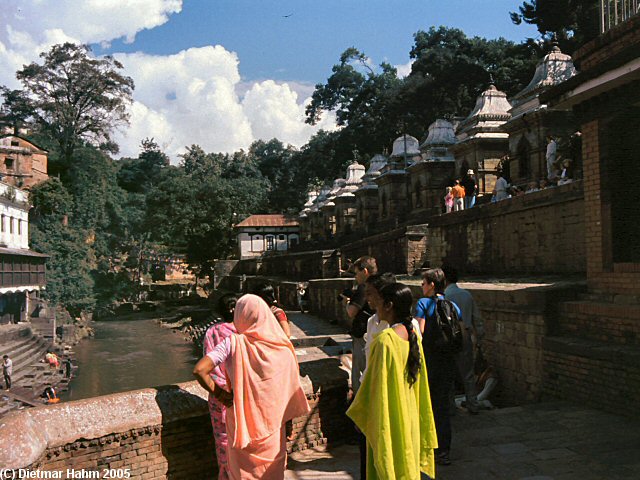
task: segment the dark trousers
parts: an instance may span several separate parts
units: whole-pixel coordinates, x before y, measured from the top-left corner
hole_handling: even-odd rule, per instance
[[[452,436],[449,403],[449,393],[454,381],[456,364],[453,355],[448,355],[436,354],[430,353],[427,358],[427,366],[430,394],[439,448],[435,451],[438,453],[450,451]]]
[[[6,389],[10,389],[11,387],[11,376],[9,375],[4,374],[4,378],[6,386]]]
[[[367,453],[367,446],[366,439],[365,435],[360,432],[357,432],[358,438],[358,444],[360,456],[360,480],[366,480]]]

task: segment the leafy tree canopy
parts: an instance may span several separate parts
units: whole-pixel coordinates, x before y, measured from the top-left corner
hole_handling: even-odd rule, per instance
[[[33,62],[17,72],[16,76],[23,84],[22,92],[5,92],[5,107],[15,118],[24,119],[26,109],[39,128],[57,142],[63,159],[68,167],[71,162],[76,147],[83,141],[112,148],[111,133],[117,126],[128,123],[127,107],[131,101],[134,84],[132,79],[121,74],[122,64],[110,56],[95,58],[90,56],[89,46],[64,43],[53,47],[40,55],[43,60],[42,64]]]
[[[594,38],[598,35],[599,10],[597,1],[591,0],[532,0],[523,2],[516,13],[511,11],[510,15],[513,22],[518,25],[523,22],[535,25],[542,36],[544,52],[548,51],[551,41],[557,41],[560,47],[565,53],[572,54],[577,47]],[[529,44],[536,44],[535,39],[529,39]]]

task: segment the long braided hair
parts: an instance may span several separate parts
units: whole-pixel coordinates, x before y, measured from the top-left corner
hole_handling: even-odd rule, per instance
[[[416,381],[421,365],[421,356],[417,336],[412,323],[411,308],[413,301],[413,297],[410,288],[403,284],[399,283],[395,283],[384,286],[380,291],[381,296],[385,304],[391,304],[393,310],[395,322],[403,324],[407,331],[409,342],[409,352],[405,369],[409,385],[412,386]]]

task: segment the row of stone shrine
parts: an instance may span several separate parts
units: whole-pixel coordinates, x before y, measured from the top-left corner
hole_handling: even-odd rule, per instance
[[[406,134],[401,135],[393,144],[391,155],[378,154],[371,158],[368,170],[355,160],[348,168],[346,178],[335,179],[332,186],[325,186],[319,191],[311,191],[300,215],[301,240],[327,241],[334,237],[382,231],[407,222],[424,223],[433,215],[442,214],[445,189],[455,179],[463,179],[469,170],[473,171],[477,183],[479,196],[491,195],[498,171],[502,172],[513,185],[522,185],[547,177],[546,150],[549,136],[559,140],[567,139],[577,131],[571,112],[550,109],[540,101],[540,94],[577,74],[571,58],[555,46],[538,64],[531,82],[511,99],[492,84],[478,97],[474,110],[464,120],[455,122],[439,119],[429,126],[427,138],[421,145],[416,138]],[[565,157],[574,155],[576,164],[579,160],[577,153],[566,150]]]

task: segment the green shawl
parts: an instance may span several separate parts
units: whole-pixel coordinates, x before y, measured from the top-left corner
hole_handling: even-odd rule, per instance
[[[409,349],[409,342],[399,337],[390,327],[378,334],[372,343],[370,359],[359,390],[347,413],[366,437],[368,449],[367,456],[367,479],[402,480],[416,480],[420,478],[420,470],[435,479],[434,449],[438,446],[431,404],[426,367],[422,347],[419,342],[422,360],[418,379],[411,388],[408,383],[405,370]]]

